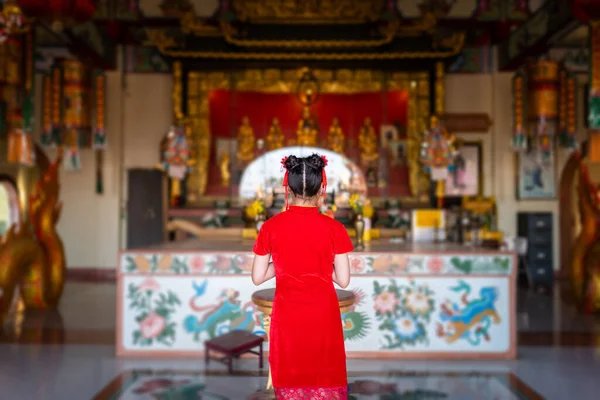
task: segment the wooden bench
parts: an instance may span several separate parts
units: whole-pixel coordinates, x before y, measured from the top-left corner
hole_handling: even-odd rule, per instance
[[[227,365],[230,375],[233,371],[232,363],[233,358],[237,358],[246,353],[250,353],[258,355],[259,359],[259,368],[263,369],[263,346],[264,338],[249,332],[239,330],[235,330],[205,342],[205,363],[207,367],[210,360],[218,361]],[[221,356],[217,357],[211,356],[211,352],[221,353]],[[252,349],[259,347],[258,352]]]

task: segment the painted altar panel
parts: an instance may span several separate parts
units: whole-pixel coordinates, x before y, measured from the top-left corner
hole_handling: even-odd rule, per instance
[[[348,354],[354,356],[383,354],[392,357],[463,357],[475,356],[507,358],[512,356],[514,341],[513,295],[512,280],[507,276],[470,277],[438,276],[389,277],[361,275],[353,278],[350,289],[356,293],[360,300],[354,308],[341,315]],[[150,354],[189,355],[202,352],[204,341],[234,329],[241,329],[263,334],[262,315],[250,301],[252,293],[257,289],[247,276],[132,276],[121,277],[119,288],[121,323],[118,341],[118,354]],[[305,329],[319,329],[316,325]],[[263,287],[274,287],[272,282]]]
[[[352,275],[394,275],[403,274],[468,276],[473,275],[503,275],[510,276],[514,271],[514,259],[512,254],[499,252],[486,254],[470,253],[453,253],[434,254],[407,252],[405,253],[354,253],[350,255],[350,265]],[[159,273],[163,275],[186,275],[203,274],[226,275],[250,275],[254,255],[250,252],[176,252],[166,253],[162,251],[128,251],[121,254],[120,259],[120,273],[127,274],[138,274]]]

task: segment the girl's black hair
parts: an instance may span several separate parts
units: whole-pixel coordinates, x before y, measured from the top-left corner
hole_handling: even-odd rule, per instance
[[[304,158],[299,158],[291,154],[286,160],[284,165],[288,172],[288,185],[295,196],[305,198],[311,198],[317,195],[322,185],[323,170],[325,166],[325,160],[317,154],[312,155]]]

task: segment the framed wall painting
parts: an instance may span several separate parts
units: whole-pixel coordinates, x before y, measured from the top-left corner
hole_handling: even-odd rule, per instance
[[[481,195],[483,190],[483,176],[482,143],[478,141],[464,141],[458,150],[458,153],[454,160],[454,170],[448,173],[445,184],[445,197],[453,197],[476,196]]]
[[[521,200],[529,200],[552,199],[556,198],[556,189],[555,156],[553,151],[549,157],[544,157],[538,152],[534,151],[527,153],[517,153],[517,160],[518,167],[517,172],[517,198]]]

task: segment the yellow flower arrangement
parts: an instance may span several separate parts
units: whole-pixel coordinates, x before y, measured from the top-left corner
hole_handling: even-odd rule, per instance
[[[248,217],[252,219],[256,219],[259,215],[261,215],[265,212],[265,208],[263,203],[259,200],[255,200],[245,208],[245,212]]]
[[[364,205],[363,205],[362,209],[363,215],[365,218],[373,218],[374,213],[374,209],[372,205],[368,203]]]

